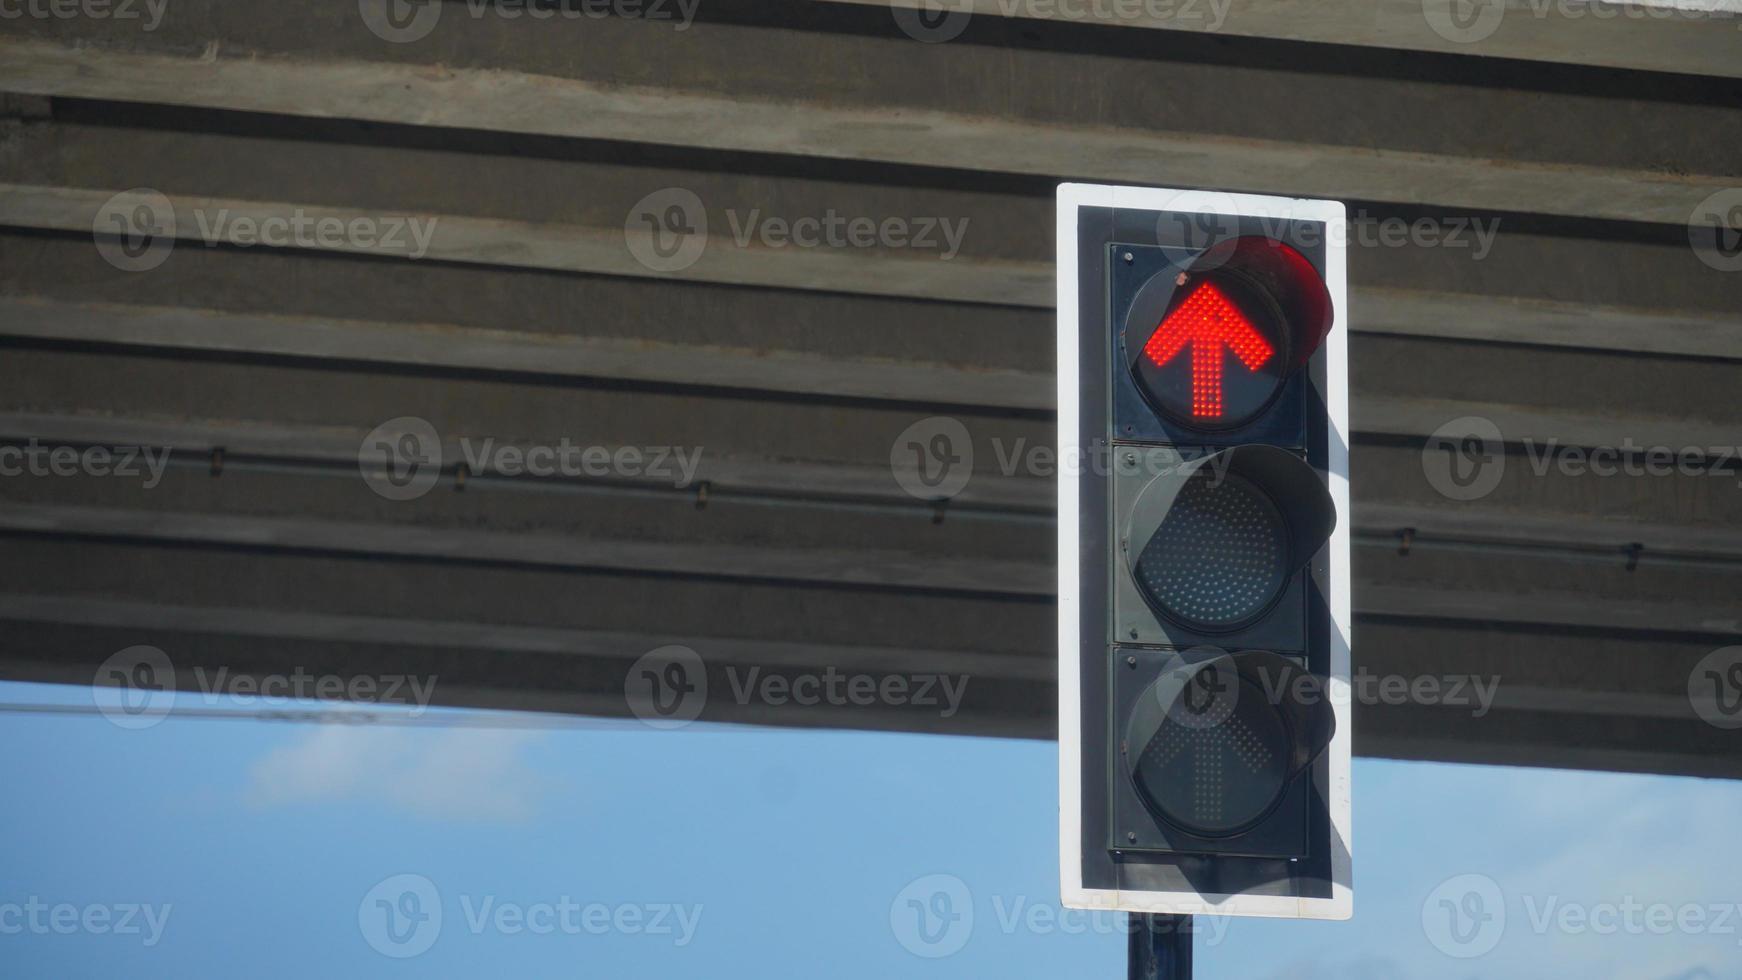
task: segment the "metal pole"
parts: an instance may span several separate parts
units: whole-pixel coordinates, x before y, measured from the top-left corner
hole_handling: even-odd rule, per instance
[[[1192,916],[1186,915],[1151,914],[1132,913],[1128,948],[1129,980],[1190,980],[1192,973]]]

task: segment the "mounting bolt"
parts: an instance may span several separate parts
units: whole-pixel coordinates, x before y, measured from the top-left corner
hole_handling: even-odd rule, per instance
[[[1133,628],[1129,630],[1129,637],[1134,640],[1138,639],[1139,635],[1137,629]]]
[[[1136,834],[1133,832],[1127,832],[1127,838],[1128,842],[1135,842],[1137,838]]]
[[[1135,667],[1137,663],[1137,659],[1133,656],[1127,656],[1126,662],[1128,666]]]
[[[1189,279],[1188,273],[1182,272],[1177,275],[1175,280],[1176,286],[1182,287],[1186,285]]]
[[[1123,253],[1122,258],[1125,263],[1130,264],[1134,261],[1134,254],[1128,251]]]

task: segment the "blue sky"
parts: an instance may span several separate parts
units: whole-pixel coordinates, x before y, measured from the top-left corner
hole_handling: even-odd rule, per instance
[[[1125,951],[1119,916],[1060,912],[1056,868],[1056,748],[1053,743],[699,726],[661,733],[630,722],[526,729],[376,726],[169,718],[146,730],[122,730],[100,715],[62,716],[0,713],[5,803],[0,809],[0,972],[8,977],[131,976],[387,977],[465,974],[538,977],[1122,977]],[[1355,918],[1347,923],[1223,920],[1201,923],[1197,977],[1281,980],[1579,976],[1580,980],[1742,978],[1742,862],[1736,843],[1742,788],[1733,782],[1357,760],[1355,772]],[[0,701],[92,704],[83,688],[0,684]],[[920,935],[909,898],[932,904],[941,889],[955,924]],[[1448,939],[1451,908],[1484,915]]]

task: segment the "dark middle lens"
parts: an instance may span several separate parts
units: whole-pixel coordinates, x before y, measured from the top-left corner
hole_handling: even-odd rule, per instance
[[[1268,497],[1247,480],[1230,474],[1219,478],[1201,471],[1182,487],[1166,516],[1140,553],[1135,569],[1140,586],[1159,610],[1182,624],[1211,631],[1228,629],[1242,624],[1263,612],[1281,591],[1287,579],[1286,529],[1281,513]]]

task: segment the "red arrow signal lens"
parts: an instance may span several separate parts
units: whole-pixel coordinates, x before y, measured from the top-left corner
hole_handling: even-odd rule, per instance
[[[1183,262],[1168,261],[1148,276],[1131,296],[1118,337],[1119,353],[1147,407],[1171,424],[1196,433],[1249,431],[1254,424],[1272,425],[1267,416],[1292,376],[1308,362],[1335,322],[1330,297],[1313,264],[1298,249],[1258,235],[1231,239]],[[1134,415],[1119,425],[1130,436],[1153,425],[1149,418]],[[1275,417],[1272,435],[1284,439],[1292,416],[1286,412]]]
[[[1223,416],[1223,368],[1226,354],[1232,354],[1248,371],[1257,371],[1276,353],[1264,335],[1213,282],[1203,281],[1159,324],[1145,346],[1144,353],[1156,367],[1163,367],[1190,346],[1191,350],[1191,412],[1193,419],[1216,420]]]

